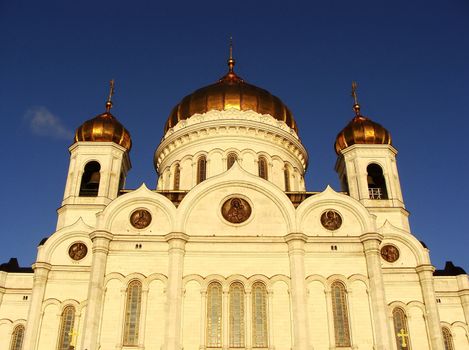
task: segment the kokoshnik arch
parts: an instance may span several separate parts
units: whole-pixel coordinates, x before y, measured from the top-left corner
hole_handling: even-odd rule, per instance
[[[282,101],[265,90],[247,83],[234,72],[235,61],[230,53],[227,74],[213,84],[199,89],[184,98],[173,108],[164,127],[165,134],[155,152],[154,163],[158,176],[156,190],[143,185],[134,191],[124,187],[130,167],[131,133],[111,114],[113,82],[105,112],[83,123],[76,131],[62,204],[58,210],[57,230],[39,244],[37,258],[31,269],[19,267],[15,258],[0,266],[0,349],[21,350],[87,350],[144,349],[148,350],[259,349],[291,349],[468,350],[469,284],[465,270],[448,263],[444,270],[434,270],[426,246],[411,233],[399,179],[395,148],[388,130],[361,114],[354,84],[354,117],[336,137],[337,160],[335,167],[343,187],[340,193],[328,187],[322,192],[307,192],[304,177],[309,157],[300,139],[294,116]]]

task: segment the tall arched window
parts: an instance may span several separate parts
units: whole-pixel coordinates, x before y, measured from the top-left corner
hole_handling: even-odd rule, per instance
[[[217,282],[213,282],[208,285],[207,291],[207,347],[221,347],[222,339],[222,286]]]
[[[201,156],[198,158],[197,165],[197,185],[206,179],[206,165],[207,161],[205,156]]]
[[[10,350],[21,350],[24,336],[25,327],[22,325],[17,325],[14,329],[12,334],[10,346]]]
[[[131,346],[138,345],[139,326],[141,307],[141,299],[142,285],[140,281],[135,280],[130,282],[127,289],[125,316],[124,330],[123,343],[124,346]]]
[[[227,169],[230,169],[235,162],[238,158],[238,155],[236,153],[232,152],[230,152],[227,157]]]
[[[266,180],[268,179],[268,170],[267,161],[265,157],[261,156],[258,160],[258,171],[259,177],[260,177]]]
[[[79,196],[86,196],[90,197],[97,196],[98,194],[100,179],[100,164],[95,161],[91,161],[85,165],[84,171],[81,182]]]
[[[346,290],[344,284],[336,280],[331,286],[331,290],[333,313],[334,326],[336,347],[349,347],[351,346],[349,326],[348,313]]]
[[[288,192],[290,191],[290,172],[287,165],[285,165],[284,170],[284,175],[285,191]]]
[[[397,347],[398,350],[410,350],[411,348],[407,322],[407,318],[403,309],[399,307],[395,307],[393,311],[393,318],[395,338]]]
[[[267,322],[267,293],[265,285],[261,282],[255,282],[252,287],[252,347],[268,347]]]
[[[180,165],[178,164],[176,164],[174,170],[174,190],[179,190],[180,188]]]
[[[230,348],[241,348],[245,347],[245,314],[244,299],[245,295],[244,290],[244,286],[240,282],[236,282],[231,284],[229,293],[230,301]]]
[[[73,338],[74,325],[75,313],[75,308],[70,305],[65,307],[62,313],[61,318],[61,323],[59,337],[58,346],[58,350],[69,350],[70,348],[71,342]]]
[[[384,177],[382,168],[376,164],[370,164],[367,168],[367,178],[369,193],[369,199],[387,199],[388,197],[385,179]]]
[[[445,350],[454,350],[454,346],[451,332],[447,327],[443,327],[442,330],[443,338],[444,340]]]

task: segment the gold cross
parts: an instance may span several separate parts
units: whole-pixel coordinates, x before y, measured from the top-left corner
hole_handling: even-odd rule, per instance
[[[406,336],[407,338],[409,335],[407,332],[406,334],[403,328],[401,328],[399,333],[397,333],[397,337],[400,338],[401,338],[401,344],[402,348],[407,348]]]
[[[352,96],[354,100],[354,104],[358,104],[358,99],[356,91],[358,86],[356,82],[354,81],[352,81],[352,87],[351,96]]]
[[[113,78],[110,82],[110,90],[108,98],[106,104],[106,110],[109,114],[111,107],[112,109],[112,97],[114,93],[114,84],[115,82]]]
[[[70,342],[70,347],[74,346],[73,347],[73,349],[75,344],[76,338],[76,337],[78,334],[78,332],[76,332],[72,329],[68,334],[70,337],[69,344]]]

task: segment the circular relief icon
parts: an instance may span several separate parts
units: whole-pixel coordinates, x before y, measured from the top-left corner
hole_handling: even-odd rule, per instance
[[[322,225],[328,230],[336,230],[341,227],[342,223],[342,219],[340,215],[337,211],[333,210],[326,210],[321,216],[320,220]]]
[[[138,229],[142,229],[146,227],[151,223],[152,219],[152,217],[149,211],[144,209],[138,209],[133,212],[130,217],[130,222],[132,226]]]
[[[245,221],[250,217],[251,213],[251,207],[247,201],[241,198],[236,197],[226,200],[222,206],[221,211],[224,218],[231,223],[241,223]]]
[[[87,247],[85,243],[81,242],[77,242],[73,244],[70,247],[68,252],[70,257],[74,260],[80,260],[84,258],[87,254]]]
[[[381,248],[381,255],[383,259],[391,263],[396,261],[399,257],[399,252],[398,248],[393,245],[386,245]]]

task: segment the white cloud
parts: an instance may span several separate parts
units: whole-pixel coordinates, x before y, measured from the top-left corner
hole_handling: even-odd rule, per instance
[[[36,135],[71,140],[73,137],[73,132],[66,127],[63,123],[59,117],[51,113],[46,107],[42,106],[38,106],[29,109],[25,114],[25,118],[29,124],[29,127],[32,133]]]

